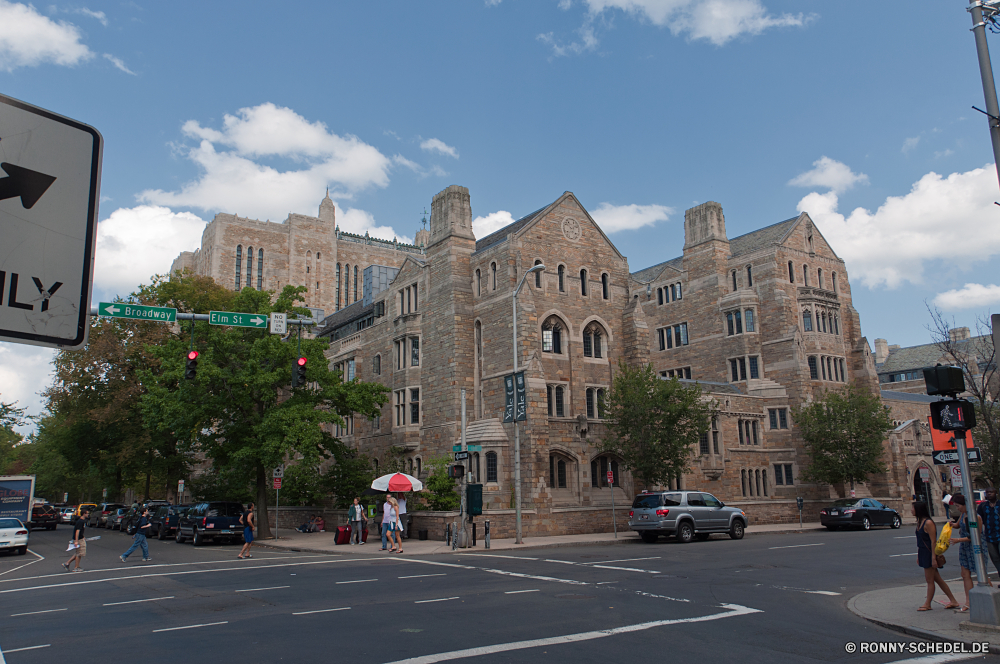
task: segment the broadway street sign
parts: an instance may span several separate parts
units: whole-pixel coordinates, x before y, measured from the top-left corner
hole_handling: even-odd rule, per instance
[[[932,456],[934,463],[938,465],[955,464],[959,462],[958,450],[948,451],[935,451]],[[981,456],[979,447],[967,448],[968,462],[977,463],[981,462]]]
[[[164,322],[175,322],[177,310],[173,308],[169,308],[121,303],[112,303],[100,302],[98,308],[98,314],[103,316]]]
[[[268,319],[266,315],[231,312],[209,311],[209,323],[215,325],[224,325],[242,327],[258,328],[263,329],[267,327]]]

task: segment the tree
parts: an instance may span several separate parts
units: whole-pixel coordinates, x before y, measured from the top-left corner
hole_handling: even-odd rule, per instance
[[[369,488],[375,477],[370,458],[341,443],[337,440],[330,450],[333,456],[334,461],[327,470],[326,476],[326,486],[334,497],[335,506],[340,509],[346,509],[352,504],[355,497],[363,498],[365,490]]]
[[[454,479],[448,477],[448,467],[452,461],[446,454],[432,459],[427,463],[429,474],[427,479],[426,486],[430,493],[425,495],[430,509],[438,511],[451,511],[459,506],[461,500],[456,488]]]
[[[23,437],[15,431],[14,427],[24,423],[25,415],[24,409],[16,407],[16,403],[8,403],[0,402],[0,475],[9,474],[19,474],[21,470],[12,468],[19,453],[14,449],[22,443]]]
[[[856,482],[864,482],[869,475],[887,472],[883,450],[883,441],[893,425],[889,410],[875,393],[857,384],[850,384],[845,391],[829,391],[823,398],[800,408],[793,409],[793,415],[810,454],[810,465],[803,475],[804,479],[830,484],[849,483],[852,491]]]
[[[687,470],[690,457],[702,434],[708,433],[715,410],[714,403],[706,399],[698,385],[686,385],[676,379],[664,380],[657,377],[651,364],[641,367],[633,367],[620,360],[607,401],[607,433],[601,449],[619,457],[635,478],[647,488],[657,485],[665,485]]]

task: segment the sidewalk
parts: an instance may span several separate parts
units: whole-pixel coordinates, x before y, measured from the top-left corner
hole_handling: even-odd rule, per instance
[[[380,550],[381,541],[376,528],[369,532],[369,542],[363,546],[335,545],[335,533],[331,531],[319,533],[303,533],[286,530],[279,531],[280,539],[255,540],[255,545],[276,549],[304,552],[357,556],[362,555],[387,555]],[[643,543],[637,533],[630,531],[619,531],[617,539],[613,533],[603,533],[538,537],[524,537],[522,545],[516,545],[513,538],[505,539],[492,539],[490,552],[592,545],[637,544]],[[452,553],[451,547],[442,541],[407,539],[403,543],[404,555],[430,555]],[[801,529],[798,524],[780,524],[749,526],[746,530],[746,535],[785,533],[814,532],[821,529],[820,523],[804,523]],[[457,550],[466,553],[487,551],[484,541],[480,538],[476,546]],[[716,534],[717,539],[727,536]]]
[[[919,613],[916,608],[924,603],[926,595],[926,583],[916,585],[871,591],[858,595],[849,600],[848,607],[855,614],[883,627],[914,637],[931,641],[961,642],[968,643],[989,641],[991,653],[1000,654],[1000,629],[984,631],[973,628],[968,621],[969,614],[945,608],[939,601],[947,603],[947,597],[938,587],[933,604],[933,610]],[[960,603],[964,603],[965,594],[961,578],[945,580]],[[946,577],[958,573],[957,567],[952,567]]]

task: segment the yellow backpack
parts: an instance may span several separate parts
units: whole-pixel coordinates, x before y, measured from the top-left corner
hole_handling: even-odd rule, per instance
[[[946,522],[942,527],[934,551],[935,555],[941,555],[949,548],[952,535],[952,526],[950,522]]]

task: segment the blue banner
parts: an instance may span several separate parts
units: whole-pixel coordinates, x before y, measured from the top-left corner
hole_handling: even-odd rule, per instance
[[[26,523],[29,519],[33,498],[34,476],[18,476],[16,477],[0,477],[0,518],[16,518]]]

